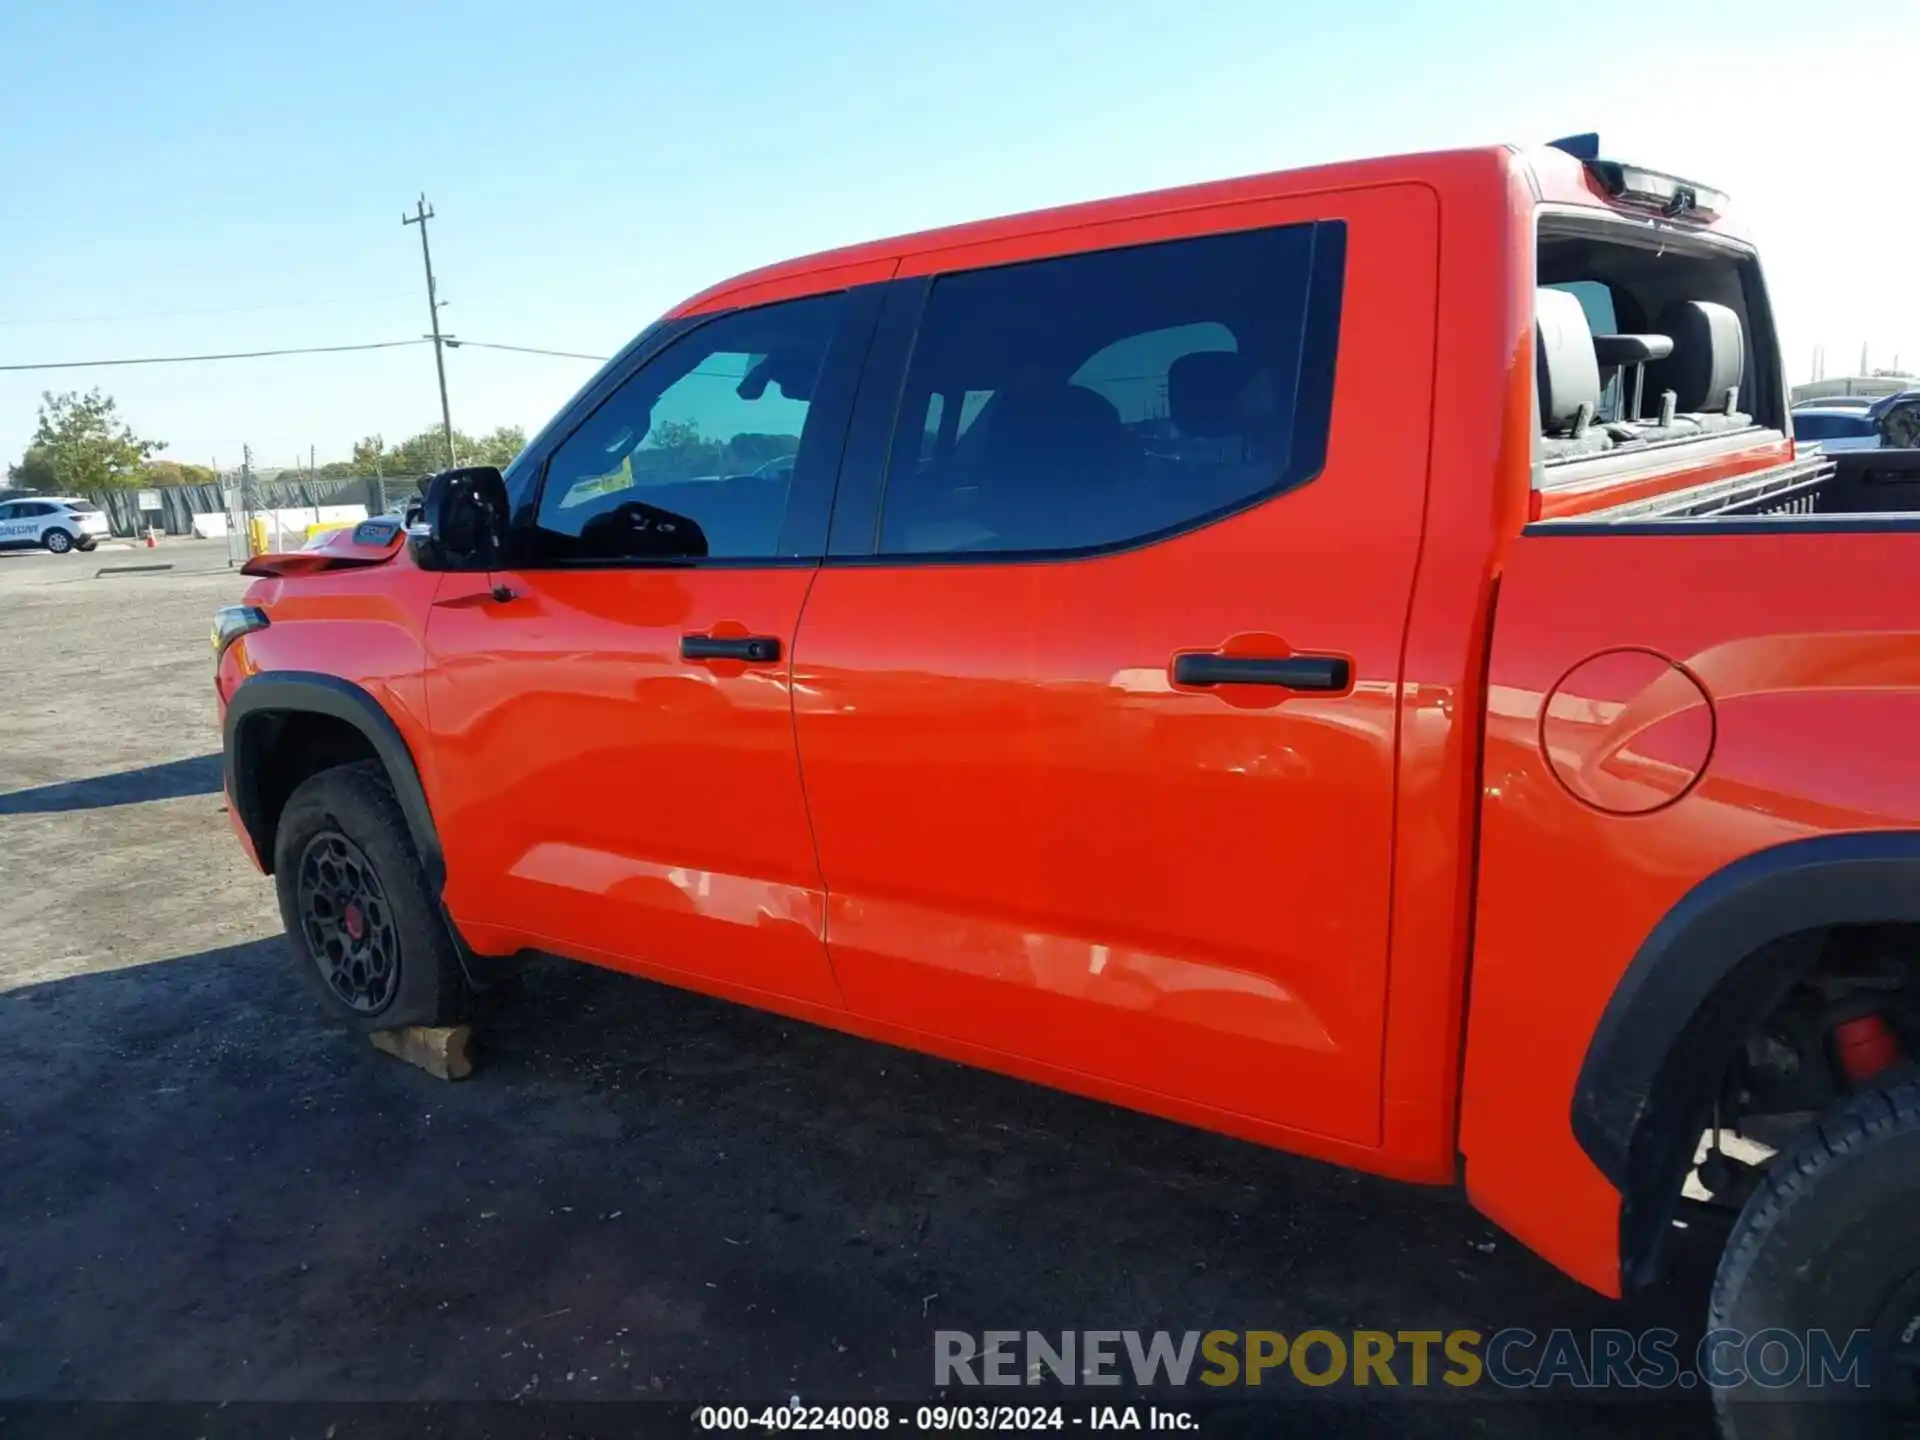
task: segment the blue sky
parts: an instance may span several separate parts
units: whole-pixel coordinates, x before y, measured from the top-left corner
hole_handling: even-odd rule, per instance
[[[0,0],[0,364],[410,338],[426,329],[417,236],[399,217],[423,188],[439,213],[432,232],[448,330],[468,338],[607,354],[678,298],[736,271],[795,253],[930,225],[1182,182],[1378,153],[1601,130],[1607,149],[1723,187],[1761,238],[1794,378],[1824,342],[1831,374],[1852,369],[1863,341],[1920,369],[1920,293],[1912,263],[1920,200],[1906,156],[1873,151],[1876,132],[1903,149],[1920,45],[1897,26],[1819,25],[1806,4],[1695,3],[1627,22],[1620,7],[1535,3],[1301,4],[1297,0],[905,3],[359,3],[316,5]],[[189,366],[0,375],[0,458],[15,459],[31,432],[40,390],[103,386],[141,433],[169,440],[171,458],[232,465],[247,442],[261,465],[343,457],[360,434],[408,435],[438,419],[431,352],[417,349]],[[580,361],[462,350],[448,356],[455,424],[538,426],[594,368]]]

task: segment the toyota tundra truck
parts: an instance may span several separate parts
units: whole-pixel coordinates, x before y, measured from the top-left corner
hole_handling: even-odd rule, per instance
[[[1920,1350],[1920,620],[1920,454],[1828,454],[1797,440],[1759,258],[1710,187],[1620,161],[1580,138],[1275,173],[964,225],[775,264],[700,293],[642,332],[508,466],[439,473],[415,509],[246,566],[254,584],[215,624],[227,798],[240,844],[276,885],[294,962],[338,1019],[368,1029],[456,1022],[503,960],[564,955],[1405,1181],[1448,1185],[1567,1274],[1615,1297],[1652,1281],[1687,1215],[1720,1215],[1728,1236],[1706,1316],[1717,1332],[1868,1337],[1875,1400],[1911,1398]],[[1813,1433],[1838,1411],[1746,1403],[1752,1382],[1718,1394],[1730,1434]]]

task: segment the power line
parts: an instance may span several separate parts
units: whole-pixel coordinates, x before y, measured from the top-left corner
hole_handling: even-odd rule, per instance
[[[570,351],[501,343],[466,340],[446,336],[445,343],[449,348],[459,348],[465,346],[521,353],[603,362],[611,357]]]
[[[276,357],[292,355],[323,354],[381,350],[429,343],[425,338],[370,343],[312,347],[292,347],[257,351],[168,356],[142,357],[19,364],[0,364],[0,372],[44,371],[66,369],[205,362]]]
[[[265,358],[298,355],[361,352],[430,344],[433,338],[429,336],[413,339],[314,347],[288,347],[258,351],[99,359],[70,361],[0,364],[0,373],[85,368],[190,363]],[[520,353],[603,362],[610,357],[548,348],[449,338],[443,341],[450,349],[465,346]]]
[[[380,296],[362,296],[323,300],[153,310],[61,317],[24,317],[0,318],[0,328],[9,328],[111,322],[131,320],[315,309],[346,305],[371,305],[396,297]]]

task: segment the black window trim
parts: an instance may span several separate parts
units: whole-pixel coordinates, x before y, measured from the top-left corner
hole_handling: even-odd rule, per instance
[[[503,571],[567,571],[814,568],[823,562],[839,472],[845,457],[850,418],[856,404],[884,285],[870,283],[828,288],[752,305],[736,306],[656,324],[645,331],[543,430],[524,457],[533,471],[524,499],[512,510]],[[824,417],[830,426],[822,445],[833,457],[822,465],[821,494],[798,496],[791,481],[778,543],[782,553],[763,557],[671,557],[541,558],[531,552],[530,542],[554,454],[637,374],[670,347],[713,322],[736,315],[838,294],[847,301],[823,361],[814,399],[809,402],[809,423],[821,389],[829,389]],[[815,516],[796,515],[796,500],[815,509]],[[794,532],[803,525],[813,536]]]
[[[994,266],[963,267],[890,283],[887,312],[897,327],[903,307],[911,307],[906,346],[883,361],[888,327],[884,319],[873,345],[873,361],[861,381],[861,395],[844,456],[826,565],[889,568],[1036,564],[1087,560],[1149,548],[1252,509],[1313,482],[1324,472],[1331,436],[1344,296],[1347,280],[1347,219],[1332,217],[1277,225],[1240,225],[1151,241],[1076,250]],[[891,463],[907,378],[932,288],[944,278],[1091,254],[1142,249],[1224,235],[1290,228],[1309,225],[1313,232],[1295,414],[1317,417],[1312,431],[1295,430],[1293,455],[1274,483],[1229,504],[1151,532],[1093,545],[1047,549],[897,553],[877,550]],[[857,517],[848,506],[847,469],[875,466],[870,497],[852,497],[867,514]],[[886,424],[875,424],[879,403],[886,403]],[[1305,356],[1324,356],[1320,365],[1306,365]],[[864,548],[852,538],[855,531],[865,536]]]
[[[888,460],[892,452],[908,373],[928,295],[939,276],[931,275],[887,282],[856,405],[850,421],[830,527],[826,563],[859,563],[877,552]]]

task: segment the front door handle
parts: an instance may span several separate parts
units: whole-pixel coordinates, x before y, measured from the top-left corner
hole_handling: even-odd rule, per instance
[[[780,639],[769,636],[719,637],[702,634],[683,635],[680,652],[683,660],[697,662],[701,661],[726,660],[753,663],[772,663],[779,660],[781,652]]]
[[[1202,653],[1178,654],[1173,663],[1173,679],[1176,684],[1199,687],[1229,684],[1263,685],[1310,692],[1340,692],[1347,689],[1350,681],[1350,664],[1345,658],[1301,654],[1277,659]]]

